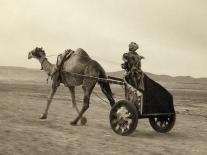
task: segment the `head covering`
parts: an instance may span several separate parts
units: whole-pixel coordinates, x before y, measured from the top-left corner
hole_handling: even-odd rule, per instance
[[[132,41],[129,45],[129,51],[136,51],[139,47],[139,45],[137,43],[133,42]]]

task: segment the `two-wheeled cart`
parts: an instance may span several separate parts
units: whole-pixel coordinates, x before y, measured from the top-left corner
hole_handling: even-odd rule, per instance
[[[171,130],[175,124],[176,116],[173,103],[173,97],[166,89],[156,82],[151,79],[146,75],[144,75],[144,80],[143,78],[145,90],[142,92],[136,89],[131,85],[129,83],[126,76],[122,79],[115,77],[108,76],[107,81],[117,84],[124,85],[125,91],[125,99],[119,101],[115,103],[110,112],[110,117],[109,115],[110,123],[111,127],[115,133],[125,136],[133,133],[136,128],[138,124],[138,119],[148,118],[151,126],[154,130],[161,133],[165,133]]]

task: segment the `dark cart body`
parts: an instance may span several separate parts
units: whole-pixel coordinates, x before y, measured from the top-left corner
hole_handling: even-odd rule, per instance
[[[174,114],[175,112],[173,102],[173,97],[166,89],[156,82],[151,79],[146,75],[144,77],[144,81],[145,89],[143,95],[144,98],[143,103],[142,115],[162,114]]]
[[[175,112],[173,102],[173,96],[162,86],[148,77],[146,74],[144,77],[144,81],[145,89],[143,93],[138,90],[137,90],[130,85],[127,81],[127,79],[124,79],[125,83],[125,89],[126,99],[131,102],[135,104],[138,108],[140,117],[144,117],[153,115],[157,115],[174,114]]]

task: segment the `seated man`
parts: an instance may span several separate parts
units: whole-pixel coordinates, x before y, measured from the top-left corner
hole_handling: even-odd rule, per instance
[[[124,64],[122,64],[122,68],[126,70],[127,76],[129,79],[129,83],[137,89],[141,91],[144,91],[144,85],[143,80],[144,74],[141,69],[141,60],[145,58],[144,57],[139,55],[136,51],[139,47],[136,43],[132,42],[129,45],[129,51],[128,53],[124,53],[123,56]]]

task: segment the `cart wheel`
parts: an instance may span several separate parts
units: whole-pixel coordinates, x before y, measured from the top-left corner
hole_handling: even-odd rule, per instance
[[[131,103],[125,100],[120,100],[122,101],[118,101],[112,108],[110,112],[110,123],[111,127],[115,133],[120,134],[118,135],[126,136],[132,133],[136,129],[138,122],[138,113],[136,107]]]
[[[176,115],[174,114],[170,115],[165,115],[153,116],[149,118],[149,122],[152,128],[156,131],[161,133],[165,133],[170,131],[173,127],[175,123],[176,119]]]

